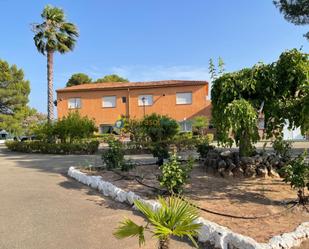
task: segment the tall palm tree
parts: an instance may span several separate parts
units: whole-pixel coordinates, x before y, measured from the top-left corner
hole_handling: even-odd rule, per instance
[[[158,249],[169,249],[169,241],[171,236],[183,237],[186,236],[191,240],[195,247],[199,247],[193,237],[196,236],[201,225],[193,222],[198,218],[198,212],[196,208],[189,203],[176,196],[171,196],[166,199],[159,197],[158,201],[161,205],[161,208],[154,210],[148,205],[138,200],[134,201],[136,208],[146,216],[148,223],[144,226],[138,225],[129,219],[125,219],[115,231],[114,236],[119,239],[135,236],[139,237],[139,245],[145,244],[144,231],[148,230],[159,240]],[[149,223],[153,227],[149,229]]]
[[[64,13],[62,9],[48,5],[44,9],[41,15],[43,19],[43,23],[33,25],[33,30],[35,34],[34,39],[35,44],[39,52],[47,56],[47,80],[48,88],[47,92],[48,96],[48,120],[49,122],[54,119],[53,106],[53,57],[55,52],[59,52],[62,54],[73,50],[76,40],[79,35],[76,27],[73,23],[67,22]]]

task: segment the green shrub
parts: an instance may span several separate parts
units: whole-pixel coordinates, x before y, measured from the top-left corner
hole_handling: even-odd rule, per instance
[[[123,171],[127,171],[133,168],[135,166],[134,165],[125,161],[124,156],[124,152],[123,145],[120,141],[115,139],[112,139],[108,141],[109,148],[105,151],[104,151],[102,155],[102,159],[105,164],[105,166],[108,170],[115,169],[119,169]]]
[[[53,143],[42,141],[26,141],[22,142],[18,141],[6,141],[5,145],[6,145],[9,150],[18,152],[33,153],[57,154],[95,154],[98,150],[99,142],[97,141],[82,142],[66,143]]]
[[[132,119],[124,119],[124,126],[122,130],[122,131],[130,136],[130,139],[132,143],[137,147],[135,148],[143,148],[144,143],[148,140],[143,128],[142,123],[140,120]]]
[[[206,116],[197,116],[193,118],[192,122],[192,126],[194,133],[198,134],[199,135],[204,135],[205,131],[205,129],[207,129],[209,124],[208,119]]]
[[[291,157],[291,148],[292,150],[291,142],[283,140],[283,137],[281,136],[277,138],[276,139],[272,144],[273,144],[273,149],[275,150],[276,154],[282,157],[285,161],[289,161],[289,160]]]
[[[211,150],[213,150],[215,147],[209,144],[209,142],[208,137],[204,137],[200,139],[199,138],[196,144],[197,151],[200,155],[201,158],[205,158],[207,157],[207,153]]]
[[[300,203],[304,204],[306,203],[308,198],[305,195],[305,189],[309,190],[309,166],[308,162],[304,162],[307,155],[307,151],[304,151],[303,153],[293,160],[288,164],[282,168],[280,170],[283,176],[284,176],[284,180],[286,183],[290,183],[290,184],[292,188],[297,190],[298,197]]]
[[[175,136],[173,140],[173,144],[176,146],[177,150],[177,151],[188,150],[194,149],[196,145],[196,141],[197,142],[195,137],[193,137],[191,132],[183,132],[185,133],[180,133]]]
[[[39,127],[36,131],[38,138],[45,141],[55,141],[58,139],[63,143],[70,143],[82,139],[89,138],[93,137],[94,133],[97,129],[93,120],[92,120],[87,117],[81,117],[79,112],[70,112],[67,116],[53,123],[46,123]]]
[[[176,120],[169,118],[168,116],[160,115],[153,113],[153,114],[145,116],[141,123],[144,132],[151,142],[150,145],[150,149],[152,152],[153,156],[158,157],[158,162],[161,166],[164,158],[169,158],[169,145],[171,144],[174,137],[179,131],[179,126]]]
[[[174,154],[169,160],[169,161],[163,164],[160,168],[162,172],[162,174],[159,178],[160,185],[166,188],[170,194],[177,193],[181,193],[183,185],[184,185],[189,177],[189,174],[193,167],[193,161],[191,158],[186,165],[182,165],[177,159],[177,156]]]

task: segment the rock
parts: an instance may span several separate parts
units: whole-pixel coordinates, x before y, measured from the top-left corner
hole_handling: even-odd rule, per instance
[[[254,162],[253,158],[249,157],[241,157],[240,160],[243,164],[248,165],[250,165],[254,163]]]
[[[226,162],[224,160],[220,160],[218,163],[218,170],[221,169],[225,169],[227,166]]]
[[[244,176],[244,172],[242,168],[241,167],[237,167],[231,172],[233,172],[233,176],[237,178],[242,178]]]
[[[207,158],[214,159],[218,159],[219,157],[219,156],[218,152],[217,152],[213,150],[209,151],[207,154]]]
[[[265,179],[266,175],[267,177],[268,171],[266,167],[258,167],[256,170],[257,176],[260,177],[264,177]]]
[[[261,156],[257,155],[254,157],[254,159],[256,164],[259,164],[263,162],[263,158]]]
[[[232,152],[229,150],[225,151],[224,151],[220,153],[220,156],[225,159],[228,158],[230,158],[232,156]]]
[[[229,171],[224,171],[220,174],[225,178],[232,178],[233,176],[233,175],[232,171],[227,170]]]
[[[231,163],[227,168],[228,171],[231,171],[235,169],[236,167],[237,166],[233,163]]]
[[[244,173],[245,177],[254,177],[256,174],[255,166],[251,165],[248,165],[245,170]]]
[[[275,178],[279,178],[280,176],[274,169],[270,169],[272,170],[268,171],[268,175],[271,177]]]

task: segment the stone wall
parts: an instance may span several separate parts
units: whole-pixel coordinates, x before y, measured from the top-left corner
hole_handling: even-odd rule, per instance
[[[213,174],[227,178],[232,177],[240,178],[245,177],[251,178],[252,177],[279,177],[278,170],[284,166],[285,162],[280,157],[273,153],[264,153],[258,154],[252,157],[239,157],[239,152],[233,152],[229,150],[221,151],[215,149],[209,151],[206,158],[202,159],[202,162],[205,168],[207,173]]]

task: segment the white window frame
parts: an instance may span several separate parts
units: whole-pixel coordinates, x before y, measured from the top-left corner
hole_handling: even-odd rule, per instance
[[[80,109],[81,107],[81,98],[77,97],[75,98],[69,98],[68,101],[68,109]]]
[[[177,92],[176,95],[176,104],[179,105],[191,105],[192,103],[192,92]],[[185,97],[184,96],[188,94],[190,94],[190,97],[189,102],[181,101],[185,99]]]
[[[117,97],[115,96],[103,96],[102,99],[102,107],[105,108],[116,108],[117,104]],[[110,105],[105,105],[104,99],[107,99],[105,100],[109,99],[108,102],[112,103],[111,107]],[[109,101],[111,100],[113,99],[113,101]]]
[[[138,98],[138,106],[152,106],[153,104],[153,95],[151,94],[145,94],[143,95],[139,95]],[[144,104],[142,100],[143,97],[147,99],[146,100]]]

